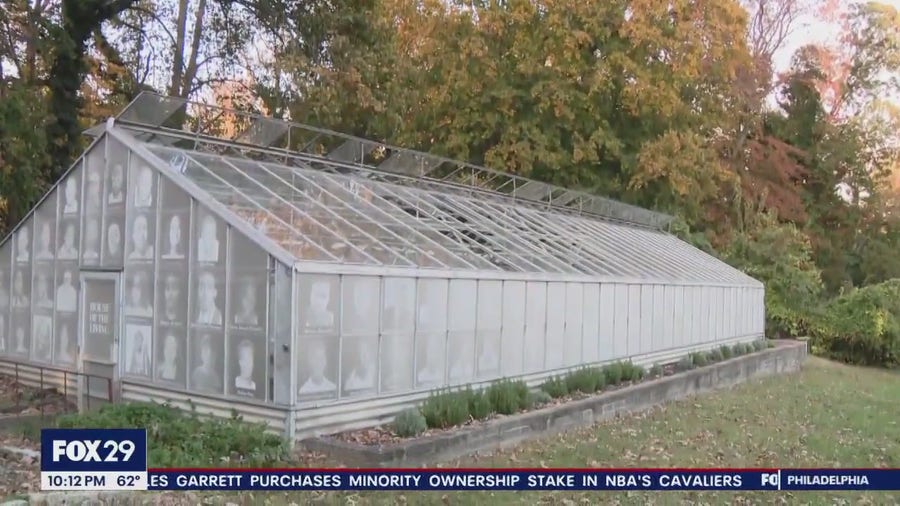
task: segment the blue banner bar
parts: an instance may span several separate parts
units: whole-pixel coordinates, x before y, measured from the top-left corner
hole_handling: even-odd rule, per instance
[[[631,469],[389,469],[275,469],[271,470],[215,469],[151,469],[148,473],[148,490],[234,490],[301,491],[305,490],[400,491],[456,491],[479,490],[534,491],[637,491],[768,490],[772,491],[833,490],[900,490],[900,469]]]

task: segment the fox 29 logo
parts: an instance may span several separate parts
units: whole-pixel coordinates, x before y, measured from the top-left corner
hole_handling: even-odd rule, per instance
[[[775,472],[776,473],[761,473],[761,487],[773,487],[778,488],[780,485],[780,477],[779,473]]]
[[[145,429],[43,429],[41,435],[41,471],[76,471],[121,472],[146,471],[147,450]]]

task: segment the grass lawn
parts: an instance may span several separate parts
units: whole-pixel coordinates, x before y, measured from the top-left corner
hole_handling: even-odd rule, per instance
[[[517,467],[522,466],[578,467],[900,467],[900,376],[894,372],[846,366],[811,357],[801,373],[756,381],[731,390],[680,402],[643,414],[609,422],[579,431],[526,444],[494,455],[460,460],[447,466]],[[215,502],[239,502],[245,504],[305,504],[311,502],[323,504],[579,504],[749,504],[772,503],[811,504],[900,504],[900,493],[655,492],[649,493],[466,492],[462,493],[409,492],[405,493],[288,493],[252,494],[211,498]]]

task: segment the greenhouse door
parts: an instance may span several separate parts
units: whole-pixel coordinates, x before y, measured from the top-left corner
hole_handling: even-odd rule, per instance
[[[78,359],[78,371],[82,373],[79,383],[79,411],[90,410],[113,401],[116,394],[117,376],[117,339],[120,319],[119,310],[121,273],[81,271],[82,284],[81,325]]]

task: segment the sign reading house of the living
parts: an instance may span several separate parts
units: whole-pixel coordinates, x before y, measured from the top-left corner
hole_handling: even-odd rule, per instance
[[[85,350],[88,357],[94,359],[108,361],[112,360],[112,350],[116,321],[114,312],[116,307],[114,303],[116,291],[115,282],[108,280],[91,280],[86,283],[85,305],[87,313],[85,335]]]

